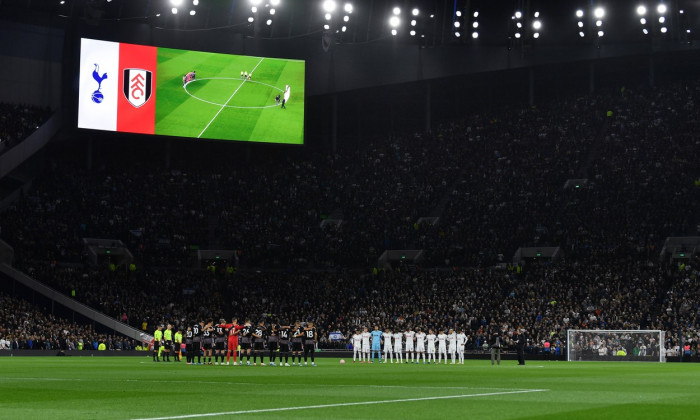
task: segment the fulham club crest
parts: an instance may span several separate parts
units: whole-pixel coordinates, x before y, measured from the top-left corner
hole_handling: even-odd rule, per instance
[[[151,71],[140,69],[129,68],[123,70],[123,91],[126,98],[130,104],[136,108],[139,108],[147,102],[151,96],[152,90],[152,75]]]

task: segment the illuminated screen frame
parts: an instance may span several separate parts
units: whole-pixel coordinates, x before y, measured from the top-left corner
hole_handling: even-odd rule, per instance
[[[305,80],[305,61],[285,59],[224,54],[147,46],[81,38],[78,111],[77,128],[204,139],[293,144],[304,144]]]

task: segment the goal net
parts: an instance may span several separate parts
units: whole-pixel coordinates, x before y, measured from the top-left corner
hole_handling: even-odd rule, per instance
[[[658,330],[586,330],[572,329],[567,331],[567,361],[634,361],[665,362],[664,340],[664,331]]]

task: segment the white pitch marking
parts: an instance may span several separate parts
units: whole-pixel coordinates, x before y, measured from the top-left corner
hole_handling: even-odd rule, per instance
[[[503,392],[499,392],[476,394],[469,394],[445,396],[415,398],[387,400],[356,402],[303,406],[274,408],[253,410],[232,411],[228,412],[208,413],[148,418],[134,419],[135,420],[169,420],[208,417],[214,417],[230,415],[250,414],[298,410],[339,407],[395,403],[402,402],[411,402],[431,400],[439,400],[450,399],[479,397],[542,392],[548,391],[545,389],[533,389],[526,390]]]
[[[183,88],[189,96],[200,101],[213,105],[219,106],[223,106],[228,108],[243,109],[259,109],[272,108],[280,105],[271,105],[255,107],[256,106],[237,106],[217,103],[200,98],[190,93],[187,89],[187,85],[194,82],[202,80],[240,80],[236,78],[214,77],[209,78],[205,78],[197,79],[193,81],[187,83]],[[247,82],[260,84],[282,92],[284,92],[284,90],[272,85],[267,84],[262,82],[251,80],[247,80]]]
[[[239,86],[232,94],[225,103],[205,127],[200,133],[197,137],[197,138],[201,138],[203,134],[208,128],[213,121],[217,118],[220,113],[221,112],[244,84],[245,84],[246,80],[244,79],[242,83]],[[255,69],[257,69],[257,68],[264,59],[265,58],[261,58],[260,60],[253,69],[250,73],[252,74]]]

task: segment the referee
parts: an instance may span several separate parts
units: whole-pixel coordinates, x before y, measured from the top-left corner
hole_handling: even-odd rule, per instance
[[[170,350],[172,346],[172,325],[168,324],[163,334],[164,342],[163,350],[164,356],[164,361],[170,362]]]
[[[159,362],[160,360],[159,356],[159,352],[162,340],[163,340],[163,334],[162,330],[163,326],[159,325],[156,329],[154,333],[153,350],[153,361],[155,362]]]

